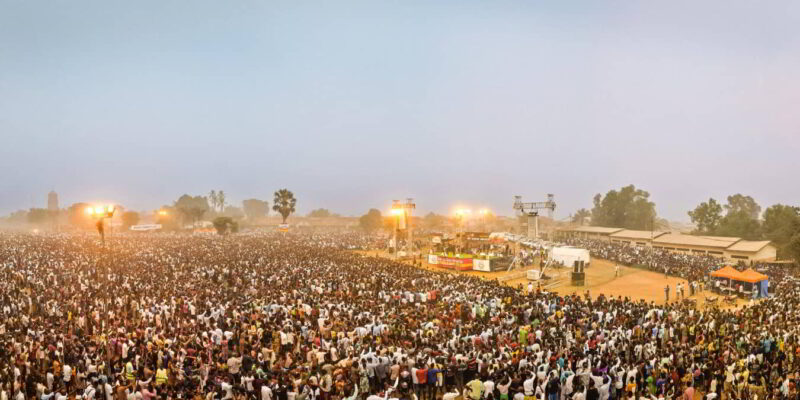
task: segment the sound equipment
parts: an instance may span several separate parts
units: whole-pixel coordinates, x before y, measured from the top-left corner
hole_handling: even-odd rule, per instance
[[[571,275],[571,281],[573,286],[584,286],[585,284],[585,273],[581,272],[573,272]]]

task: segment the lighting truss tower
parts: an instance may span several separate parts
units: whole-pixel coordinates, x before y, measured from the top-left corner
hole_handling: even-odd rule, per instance
[[[398,228],[407,230],[407,236],[406,251],[409,255],[413,255],[413,229],[411,221],[412,210],[414,210],[416,206],[412,198],[407,198],[405,202],[398,200],[393,200],[392,209],[392,213],[396,215],[394,241],[395,259],[397,255],[397,236],[396,232]]]
[[[552,194],[548,194],[548,200],[544,202],[522,202],[522,196],[514,196],[514,200],[513,209],[517,211],[518,215],[523,215],[526,217],[527,227],[527,236],[532,239],[538,239],[539,234],[538,229],[538,218],[540,210],[548,210],[551,216],[556,206],[555,202],[553,200],[554,196]]]

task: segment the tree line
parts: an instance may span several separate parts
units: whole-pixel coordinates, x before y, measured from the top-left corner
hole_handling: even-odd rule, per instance
[[[189,225],[193,225],[202,220],[209,219],[221,234],[238,230],[239,221],[243,219],[254,221],[267,216],[270,210],[269,203],[265,200],[253,198],[244,200],[240,208],[227,203],[225,191],[221,190],[211,190],[207,196],[184,194],[171,204],[160,207],[156,212],[156,221],[168,230],[174,230]],[[19,210],[2,219],[9,225],[19,225],[26,224],[44,227],[57,225],[62,220],[72,226],[81,229],[91,229],[95,221],[85,210],[93,205],[83,202],[78,202],[65,209],[59,210],[50,210],[42,208],[32,208],[28,210]],[[296,211],[296,198],[289,189],[280,189],[274,193],[272,210],[279,214],[285,224],[288,217]],[[115,216],[120,218],[125,229],[138,224],[141,219],[139,212],[125,209],[118,205]],[[327,213],[328,216],[336,216],[327,210],[319,209],[311,212],[315,217]]]
[[[777,246],[779,257],[800,260],[800,207],[778,204],[770,206],[762,213],[762,208],[750,195],[734,194],[727,197],[727,202],[723,204],[712,198],[701,203],[692,210],[688,211],[688,215],[696,228],[692,233],[701,235],[738,237],[749,240],[770,240]],[[603,226],[639,230],[656,230],[669,228],[668,222],[657,217],[655,205],[647,191],[629,185],[617,190],[610,190],[605,195],[595,194],[592,210],[580,209],[572,215],[572,222],[583,225],[588,222],[593,226]]]
[[[702,203],[687,213],[696,227],[695,233],[706,235],[739,237],[750,240],[770,240],[777,246],[779,257],[800,260],[800,207],[778,204],[772,205],[761,214],[761,207],[752,197],[739,194],[735,194],[727,197],[727,201],[724,205],[712,198]]]

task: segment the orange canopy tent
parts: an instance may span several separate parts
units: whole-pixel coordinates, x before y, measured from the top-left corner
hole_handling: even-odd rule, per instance
[[[740,272],[730,266],[726,266],[710,274],[710,276],[718,278],[729,279],[732,281],[743,282],[752,284],[753,289],[758,292],[753,296],[758,297],[768,297],[768,291],[769,281],[767,276],[751,269]]]
[[[741,280],[741,273],[735,269],[730,266],[726,266],[711,273],[711,277],[723,278],[735,280]]]
[[[738,280],[745,282],[754,283],[769,279],[766,275],[760,273],[750,268],[740,273]]]

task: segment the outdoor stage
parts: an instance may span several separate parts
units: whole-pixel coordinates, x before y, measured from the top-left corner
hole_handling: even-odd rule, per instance
[[[686,280],[674,277],[665,278],[664,274],[636,268],[620,266],[621,277],[614,277],[614,263],[609,261],[595,258],[591,262],[591,266],[585,269],[586,277],[585,286],[571,286],[570,281],[571,268],[563,268],[559,269],[549,268],[544,272],[551,278],[540,282],[542,287],[549,291],[555,292],[561,295],[577,294],[583,296],[588,289],[590,294],[594,299],[601,294],[614,297],[621,296],[637,300],[641,299],[658,304],[665,304],[664,288],[668,283],[670,287],[670,303],[675,301],[675,289],[678,282],[683,284],[688,295],[688,284]],[[429,264],[423,259],[422,268],[433,271],[463,274],[491,280],[497,279],[509,286],[527,290],[527,286],[530,281],[523,277],[507,280],[503,279],[519,275],[521,271],[539,268],[530,266],[512,271],[481,272],[477,271],[458,271],[440,266]],[[720,297],[708,290],[687,298],[694,299],[700,308],[704,305],[706,297]],[[736,307],[747,304],[750,300],[737,300]],[[728,308],[732,306],[723,304],[720,298],[718,304],[720,308]],[[388,256],[387,252],[380,256]],[[538,257],[534,264],[538,265]],[[538,283],[533,281],[535,288]]]
[[[687,281],[676,277],[669,277],[665,278],[664,274],[636,268],[621,266],[621,277],[614,277],[614,263],[606,260],[593,258],[591,262],[591,267],[585,269],[586,277],[585,286],[571,286],[570,281],[571,268],[563,268],[559,269],[549,268],[544,272],[551,278],[540,282],[542,287],[549,291],[555,292],[561,295],[577,294],[583,296],[588,289],[590,294],[594,299],[601,294],[614,297],[621,296],[637,300],[641,299],[658,304],[664,304],[664,286],[670,284],[670,302],[675,302],[675,287],[679,281],[687,288],[685,291],[688,295]],[[471,270],[467,271],[458,271],[438,265],[429,265],[423,256],[422,268],[427,270],[473,276],[491,280],[497,279],[506,285],[526,290],[529,282],[520,271],[525,271],[539,268],[531,266],[511,271],[484,272]],[[696,294],[688,298],[695,299],[699,308],[705,304],[705,297],[721,297],[708,290]],[[371,256],[392,257],[389,253],[382,251],[360,252]],[[747,304],[749,300],[739,300],[735,303],[737,307]],[[732,306],[723,304],[720,298],[718,304],[720,308],[729,308]],[[523,275],[523,277],[505,280],[516,275]],[[534,264],[538,266],[538,257]],[[538,283],[533,281],[535,288]]]

